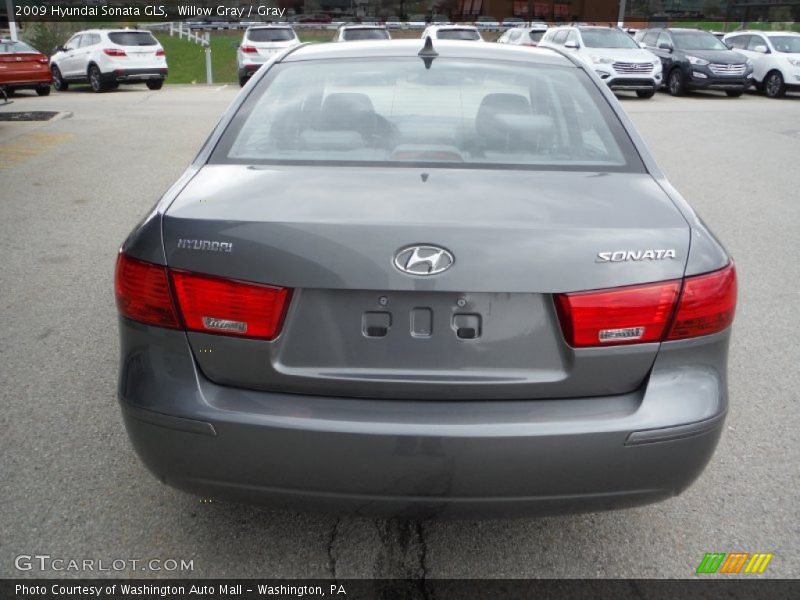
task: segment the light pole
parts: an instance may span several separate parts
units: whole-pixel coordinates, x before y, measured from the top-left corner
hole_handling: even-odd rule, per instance
[[[622,28],[624,25],[626,6],[626,0],[620,0],[619,4],[618,23],[618,27]]]
[[[13,6],[11,0],[6,0],[6,6],[8,18],[10,34],[11,41],[14,42],[18,41],[17,34],[16,24],[14,18],[14,11]]]

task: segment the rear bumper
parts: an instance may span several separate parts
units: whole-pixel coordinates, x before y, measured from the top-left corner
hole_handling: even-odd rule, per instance
[[[239,67],[239,77],[250,77],[264,65],[264,63],[245,63]]]
[[[130,69],[119,69],[119,68],[107,73],[103,73],[102,78],[104,82],[142,82],[154,79],[166,79],[168,72],[168,68],[152,68]]]
[[[11,89],[35,89],[39,87],[50,85],[52,81],[52,77],[48,69],[39,73],[31,74],[30,76],[10,78],[4,79],[0,78],[0,87]]]
[[[198,495],[301,508],[408,516],[513,516],[603,510],[653,502],[680,493],[699,475],[716,448],[727,408],[725,364],[728,332],[699,340],[665,344],[646,384],[629,394],[605,397],[526,401],[418,401],[372,400],[256,392],[212,384],[197,370],[183,333],[150,328],[122,320],[121,325],[123,351],[118,392],[129,437],[143,462],[162,482]]]

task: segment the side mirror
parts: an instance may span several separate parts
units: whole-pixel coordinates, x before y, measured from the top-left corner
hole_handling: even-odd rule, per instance
[[[766,54],[770,52],[766,45],[758,45],[754,47],[754,51],[760,53]]]
[[[567,41],[564,45],[565,48],[573,49],[577,49],[580,47],[578,43],[574,41]]]
[[[673,51],[673,47],[667,42],[662,42],[658,44],[658,48],[664,50],[665,50],[671,53]]]
[[[647,48],[647,45],[643,42],[639,42],[639,44],[638,44],[640,48],[645,49]]]
[[[64,46],[60,45],[56,45],[53,50],[53,54],[65,51],[65,50]]]

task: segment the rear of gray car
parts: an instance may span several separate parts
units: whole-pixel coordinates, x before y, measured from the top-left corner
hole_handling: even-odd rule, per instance
[[[736,296],[735,270],[724,249],[665,179],[614,98],[595,74],[558,52],[444,41],[433,47],[399,41],[302,47],[283,53],[258,72],[220,122],[191,166],[125,241],[117,261],[116,288],[120,316],[121,360],[118,393],[128,434],[144,464],[163,482],[196,494],[288,506],[402,515],[522,515],[609,509],[656,501],[680,493],[699,475],[715,449],[727,408],[726,355]],[[525,194],[496,194],[506,186],[527,190]]]

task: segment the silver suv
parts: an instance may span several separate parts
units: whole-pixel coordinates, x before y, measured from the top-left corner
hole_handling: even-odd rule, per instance
[[[640,98],[651,98],[662,84],[662,66],[658,56],[640,46],[629,34],[618,28],[591,26],[568,26],[549,29],[539,43],[539,47],[554,47],[570,54],[582,61],[595,71],[598,75],[613,91],[635,91]]]

